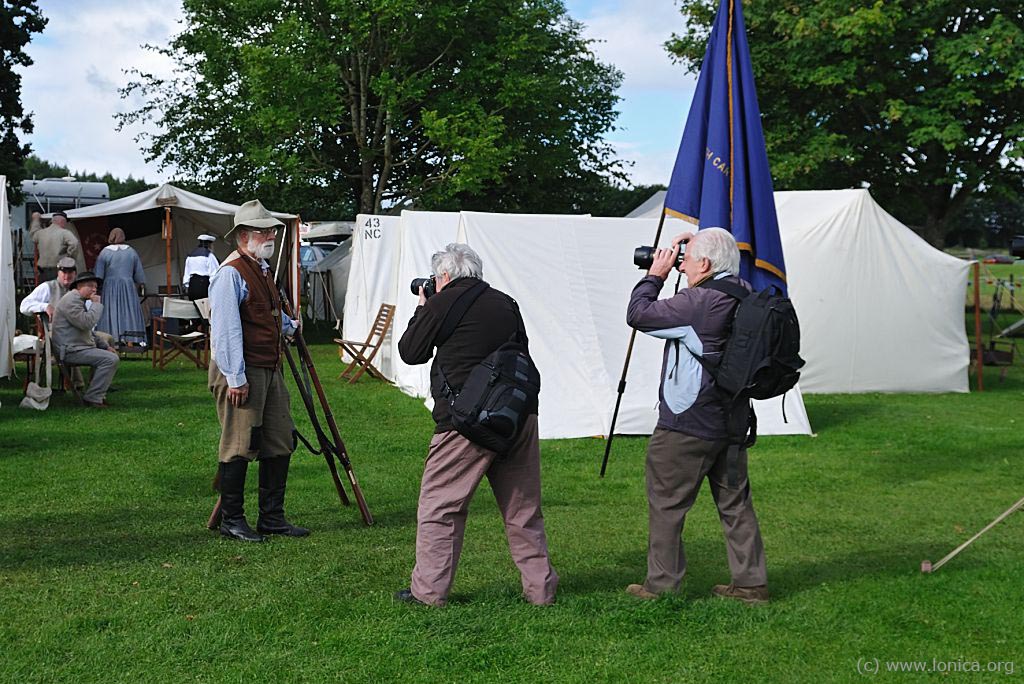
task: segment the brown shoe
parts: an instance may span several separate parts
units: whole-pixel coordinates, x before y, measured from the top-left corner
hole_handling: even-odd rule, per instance
[[[657,599],[659,595],[649,591],[641,584],[629,584],[626,588],[626,593],[636,598],[647,600]]]
[[[109,404],[105,401],[97,403],[84,400],[82,402],[83,406],[89,408],[100,409],[104,409],[109,408]]]
[[[751,605],[767,603],[770,599],[768,590],[766,585],[755,586],[751,587],[742,587],[731,584],[725,585],[715,585],[712,590],[713,594],[719,597],[738,600]]]

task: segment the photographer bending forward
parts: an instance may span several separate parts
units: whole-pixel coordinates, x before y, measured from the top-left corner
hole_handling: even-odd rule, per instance
[[[681,536],[686,515],[694,503],[704,478],[708,479],[725,534],[732,583],[713,587],[713,594],[754,604],[768,601],[766,567],[762,538],[752,502],[747,473],[747,450],[740,449],[736,487],[728,486],[726,408],[711,377],[696,357],[714,358],[722,352],[738,302],[724,293],[699,286],[710,279],[727,278],[751,288],[737,277],[741,257],[733,236],[722,228],[707,228],[695,234],[684,233],[674,238],[671,249],[658,249],[649,272],[633,289],[627,312],[627,323],[638,330],[666,340],[661,374],[659,420],[649,443],[646,464],[646,478],[649,513],[648,573],[643,584],[628,585],[627,593],[648,600],[661,593],[677,591],[687,568]],[[680,243],[688,240],[680,268],[689,286],[666,300],[657,298],[678,257]]]
[[[462,437],[452,426],[442,373],[453,388],[461,388],[472,368],[518,332],[524,345],[527,340],[516,305],[510,297],[490,287],[472,303],[448,339],[441,342],[434,355],[435,342],[447,314],[459,297],[482,279],[482,259],[465,244],[452,244],[431,256],[437,294],[427,299],[421,286],[420,303],[398,345],[402,360],[411,365],[426,363],[434,354],[431,375],[432,415],[437,424],[427,452],[418,504],[416,558],[410,586],[394,595],[401,601],[441,606],[447,602],[461,552],[469,503],[480,481],[486,474],[502,515],[511,554],[521,574],[524,598],[532,604],[553,604],[559,577],[550,563],[541,506],[540,453],[535,405],[531,407],[524,427],[509,455],[503,457]]]

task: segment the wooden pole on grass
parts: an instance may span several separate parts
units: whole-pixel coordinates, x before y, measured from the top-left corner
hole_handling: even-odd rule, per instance
[[[982,329],[980,309],[980,264],[976,260],[973,265],[974,291],[975,326],[976,348],[976,364],[977,392],[983,392],[983,350]]]
[[[293,285],[291,289],[292,301],[292,306],[297,318],[301,318],[301,271],[300,262],[301,238],[300,234],[301,230],[301,217],[296,215],[295,223],[294,244],[294,249],[292,258],[289,263],[291,275],[290,279]]]
[[[171,208],[165,205],[165,222],[164,234],[166,253],[166,294],[170,296],[172,287],[171,270],[171,251],[172,227]]]

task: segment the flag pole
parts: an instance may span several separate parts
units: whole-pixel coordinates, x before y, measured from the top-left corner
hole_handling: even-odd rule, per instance
[[[609,458],[614,435],[615,426],[621,403],[626,387],[626,378],[637,331],[634,327],[631,332],[620,379],[618,386],[618,392],[610,428],[607,436],[605,449],[600,471],[600,477],[604,478]],[[654,239],[653,246],[657,250],[666,214],[663,202],[663,207]]]

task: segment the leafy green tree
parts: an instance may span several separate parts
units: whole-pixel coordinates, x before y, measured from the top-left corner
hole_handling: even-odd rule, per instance
[[[176,76],[164,80],[142,73],[123,93],[141,96],[146,104],[122,117],[120,122],[152,121],[160,131],[141,140],[148,156],[227,200],[242,200],[258,193],[268,205],[299,210],[307,217],[334,217],[411,206],[434,209],[470,201],[494,210],[556,210],[567,201],[559,186],[585,186],[596,178],[622,177],[622,168],[601,136],[612,128],[621,73],[597,60],[559,0],[184,0],[185,29],[162,51],[177,64]]]
[[[977,190],[987,188],[1014,193],[1024,190],[1021,143],[1024,139],[1024,2],[1020,0],[982,0],[970,4],[954,0],[817,0],[748,0],[744,10],[770,162],[778,189],[818,189],[869,186],[873,195],[888,209],[934,244],[941,245],[953,218]],[[668,50],[695,71],[699,68],[717,0],[680,0],[689,28],[668,42]]]
[[[25,53],[24,48],[31,40],[33,33],[41,33],[47,22],[33,0],[4,0],[0,5],[0,174],[7,176],[11,202],[18,205],[21,200],[21,181],[24,177],[24,160],[31,150],[30,145],[21,142],[18,133],[31,134],[33,127],[31,116],[25,113],[21,101],[21,76],[13,70],[18,66],[27,67],[33,63],[31,58]]]
[[[1024,197],[1005,194],[990,191],[975,193],[969,200],[951,223],[952,227],[947,236],[947,243],[972,247],[1007,248],[1015,235],[1024,235]]]
[[[101,176],[91,172],[79,171],[73,172],[66,166],[52,163],[30,154],[25,161],[26,177],[37,178],[61,178],[71,176],[79,181],[90,182],[102,182],[107,183],[110,193],[110,200],[122,198],[155,187],[155,185],[148,183],[143,179],[135,179],[130,175],[123,180],[107,172]]]

